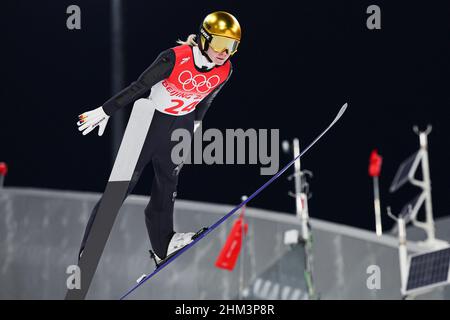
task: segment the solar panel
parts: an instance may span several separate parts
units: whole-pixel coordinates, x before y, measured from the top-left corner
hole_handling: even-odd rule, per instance
[[[402,163],[399,167],[390,188],[390,192],[392,193],[396,191],[408,181],[408,176],[414,164],[419,151],[417,151],[409,157],[404,161]]]
[[[414,290],[423,289],[427,287],[442,285],[449,282],[450,253],[450,248],[447,248],[423,254],[415,255],[411,257],[408,276],[406,288],[406,292]]]

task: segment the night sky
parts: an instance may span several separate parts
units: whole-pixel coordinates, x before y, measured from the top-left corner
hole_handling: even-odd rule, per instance
[[[280,140],[298,137],[303,148],[325,128],[346,101],[350,104],[345,116],[302,160],[302,166],[315,174],[309,185],[313,194],[309,204],[312,217],[373,230],[372,182],[367,173],[369,154],[375,147],[384,158],[381,179],[382,207],[391,204],[395,212],[418,193],[418,188],[406,187],[395,194],[388,194],[388,188],[400,163],[418,149],[418,138],[412,131],[412,125],[433,125],[429,146],[435,218],[449,214],[450,176],[449,130],[450,4],[406,1],[313,1],[305,2],[275,1],[266,3],[250,1],[162,1],[134,0],[125,2],[123,10],[124,25],[125,85],[130,84],[148,67],[160,52],[175,45],[176,40],[196,32],[201,21],[210,11],[225,10],[237,16],[244,34],[238,52],[232,59],[234,71],[230,80],[216,98],[204,119],[203,128],[280,129]],[[2,114],[0,160],[8,163],[10,172],[6,180],[7,186],[103,192],[112,167],[112,120],[101,138],[94,132],[84,137],[76,128],[78,114],[98,107],[111,96],[110,4],[107,0],[86,1],[45,0],[37,1],[8,0],[3,4],[1,102]],[[190,165],[182,168],[177,198],[216,203],[237,204],[243,194],[249,195],[271,177],[260,175],[260,165]],[[251,202],[249,206],[294,213],[294,200],[286,195],[293,186],[285,174]],[[381,9],[381,30],[370,30],[366,28],[367,6],[377,4]],[[81,30],[68,30],[66,8],[74,3],[81,8]],[[149,166],[133,193],[149,195],[151,188],[152,170]],[[291,159],[280,150],[280,167]],[[393,224],[384,216],[385,227]],[[124,111],[129,115],[131,105]]]

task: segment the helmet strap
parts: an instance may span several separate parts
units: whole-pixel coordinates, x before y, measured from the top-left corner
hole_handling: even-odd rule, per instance
[[[200,26],[200,31],[198,35],[198,40],[197,42],[201,52],[207,59],[208,61],[212,63],[213,62],[206,52],[208,50],[209,46],[209,42],[210,42],[212,37],[210,33],[209,33],[204,29],[202,23]],[[202,35],[205,39],[205,46],[204,49],[202,43],[201,39]]]
[[[212,59],[210,58],[206,51],[207,49],[208,51],[208,47],[209,47],[207,43],[206,46],[207,47],[205,51],[204,50],[200,50],[203,56],[205,56],[207,60],[211,63],[213,63]]]

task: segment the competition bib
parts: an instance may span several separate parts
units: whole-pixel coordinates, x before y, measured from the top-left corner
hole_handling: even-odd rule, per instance
[[[157,110],[164,113],[176,116],[181,116],[189,113],[195,110],[197,104],[201,101],[218,86],[225,81],[228,76],[230,68],[229,60],[221,67],[216,67],[209,71],[203,72],[196,69],[194,64],[194,60],[191,47],[187,45],[174,47],[176,58],[174,69],[169,77],[159,82],[152,87],[149,99],[153,101]]]

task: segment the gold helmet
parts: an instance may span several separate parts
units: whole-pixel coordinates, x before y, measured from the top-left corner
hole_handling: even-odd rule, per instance
[[[238,20],[232,15],[223,11],[216,11],[206,16],[200,28],[200,39],[199,48],[205,53],[208,49],[209,45],[215,52],[224,52],[226,49],[231,56],[236,52],[241,39],[241,30]]]

